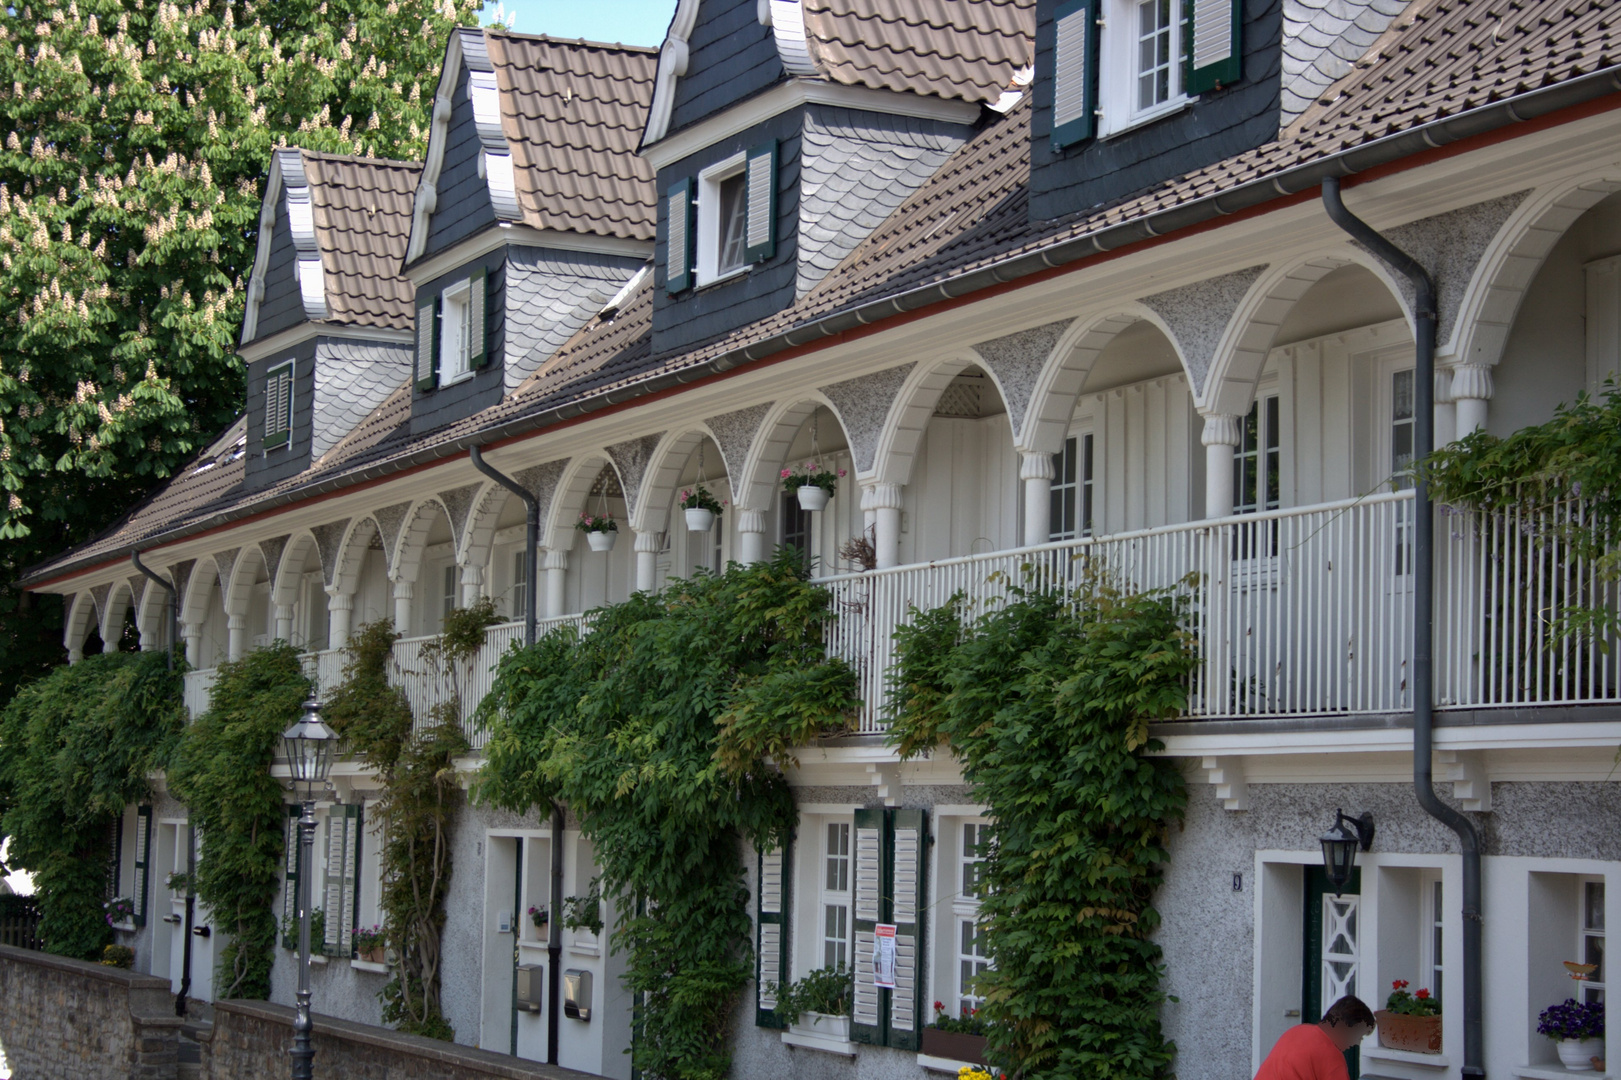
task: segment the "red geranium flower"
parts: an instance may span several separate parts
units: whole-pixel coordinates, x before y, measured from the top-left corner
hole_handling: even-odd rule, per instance
[[[1415,992],[1415,997],[1420,1000],[1424,1000],[1430,998],[1430,991],[1422,988]]]

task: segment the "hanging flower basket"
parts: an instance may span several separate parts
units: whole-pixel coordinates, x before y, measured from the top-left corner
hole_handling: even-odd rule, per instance
[[[590,549],[595,552],[606,552],[611,551],[617,538],[618,528],[615,520],[605,509],[597,513],[582,512],[575,525],[576,529],[586,533]]]
[[[614,548],[618,535],[617,531],[591,531],[586,534],[590,549],[594,552],[609,552]]]
[[[837,480],[846,475],[845,470],[840,470],[836,473],[815,463],[808,463],[803,466],[784,468],[780,474],[784,489],[788,493],[796,495],[803,509],[812,512],[824,510],[836,489]]]
[[[680,505],[684,513],[689,531],[696,532],[710,532],[716,518],[722,512],[723,506],[701,483],[692,489],[682,491],[680,497]]]

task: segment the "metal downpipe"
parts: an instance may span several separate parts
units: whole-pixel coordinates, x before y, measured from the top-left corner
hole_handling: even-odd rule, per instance
[[[178,636],[177,593],[175,586],[153,571],[142,562],[140,550],[131,551],[131,562],[134,568],[153,583],[167,592],[168,625],[167,644],[168,670],[174,671],[174,652],[176,640]]]
[[[1434,790],[1432,771],[1433,727],[1433,594],[1434,560],[1433,516],[1427,483],[1421,470],[1415,477],[1414,566],[1413,766],[1415,795],[1422,809],[1457,834],[1463,862],[1463,951],[1464,1063],[1460,1074],[1470,1080],[1483,1079],[1482,898],[1480,842],[1472,821],[1441,800]],[[1419,263],[1347,209],[1342,200],[1338,177],[1322,179],[1322,199],[1327,213],[1335,224],[1405,276],[1415,288],[1415,459],[1422,461],[1434,450],[1434,360],[1437,331],[1437,290],[1431,277]]]
[[[547,1064],[559,1065],[560,988],[562,881],[562,841],[563,811],[554,804],[551,813],[550,870],[547,990]],[[522,500],[526,508],[526,587],[524,629],[525,648],[532,647],[536,640],[536,606],[538,595],[539,502],[537,497],[484,460],[481,446],[470,446],[470,459],[476,469]]]

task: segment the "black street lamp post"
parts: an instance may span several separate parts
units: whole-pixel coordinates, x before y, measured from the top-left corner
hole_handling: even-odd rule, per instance
[[[302,795],[302,813],[299,823],[299,864],[297,907],[299,919],[299,972],[291,1075],[294,1080],[312,1080],[313,1049],[311,1045],[312,1022],[310,1008],[310,902],[311,876],[307,869],[311,864],[315,825],[314,804],[317,791],[325,785],[337,736],[320,718],[321,705],[313,698],[305,704],[303,717],[282,734],[294,790]]]

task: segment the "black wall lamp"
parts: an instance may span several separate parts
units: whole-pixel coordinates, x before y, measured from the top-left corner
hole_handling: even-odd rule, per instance
[[[1366,852],[1370,850],[1375,830],[1372,814],[1365,812],[1356,819],[1345,815],[1342,809],[1337,809],[1335,823],[1321,839],[1327,882],[1338,897],[1350,881],[1354,869],[1357,849]]]

